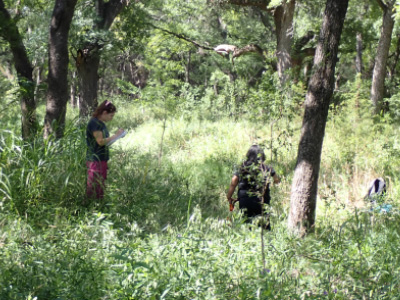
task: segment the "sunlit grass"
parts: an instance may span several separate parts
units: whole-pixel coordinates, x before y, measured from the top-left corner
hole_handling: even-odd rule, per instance
[[[66,135],[61,141],[49,143],[38,138],[36,147],[25,145],[13,131],[3,127],[0,136],[0,299],[137,299],[396,299],[399,292],[399,226],[398,201],[400,186],[396,175],[399,165],[398,129],[385,123],[377,124],[363,119],[356,131],[345,115],[335,116],[328,122],[322,157],[315,232],[303,239],[292,236],[286,228],[290,197],[290,186],[296,158],[300,124],[300,117],[288,126],[287,122],[275,123],[271,130],[271,122],[257,123],[244,119],[236,121],[229,118],[210,121],[193,116],[190,120],[178,116],[167,119],[161,160],[159,160],[163,122],[153,116],[150,109],[117,102],[120,111],[108,125],[112,132],[120,126],[128,130],[128,135],[113,145],[106,198],[85,207],[81,205],[85,191],[85,151],[84,128],[76,123],[77,111],[69,109]],[[274,167],[282,178],[281,184],[272,188],[271,222],[273,230],[265,234],[265,270],[261,256],[260,228],[255,225],[244,225],[237,209],[229,213],[225,194],[233,172],[253,142],[265,145],[268,162],[272,156]],[[363,199],[369,181],[375,176],[384,176],[389,184],[389,200],[394,210],[388,215],[370,211]]]

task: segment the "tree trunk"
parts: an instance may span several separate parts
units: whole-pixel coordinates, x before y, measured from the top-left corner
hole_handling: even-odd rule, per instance
[[[276,53],[278,64],[277,63],[278,75],[282,86],[285,84],[289,76],[288,71],[292,66],[290,53],[293,39],[293,20],[295,5],[295,0],[289,0],[283,1],[282,5],[275,8],[274,14],[274,18],[276,29],[277,44]]]
[[[185,66],[185,82],[188,83],[190,82],[190,75],[191,59],[191,52],[189,49],[187,60],[187,62]]]
[[[36,134],[38,129],[38,125],[36,117],[36,105],[34,99],[35,84],[33,80],[33,68],[28,58],[27,52],[16,24],[5,7],[3,0],[0,0],[0,36],[9,43],[13,57],[15,68],[17,72],[20,89],[20,95],[21,99],[20,103],[21,107],[21,125],[22,138],[26,140],[32,139]]]
[[[327,0],[323,23],[321,30],[314,60],[313,74],[308,87],[305,104],[305,109],[298,152],[298,156],[292,186],[289,218],[288,227],[301,236],[305,235],[314,225],[319,172],[323,140],[330,101],[333,93],[335,65],[337,61],[338,47],[349,0]]]
[[[280,81],[282,86],[285,84],[289,77],[288,71],[292,66],[290,53],[293,39],[293,20],[296,0],[283,0],[281,5],[278,6],[273,9],[268,8],[269,1],[259,1],[237,0],[229,0],[228,2],[235,5],[257,7],[264,11],[268,11],[273,13],[276,30],[277,45],[276,49],[276,53],[278,64],[277,68]],[[264,25],[268,28],[269,26],[265,20],[261,19]]]
[[[362,75],[363,70],[362,61],[362,39],[362,34],[359,32],[357,32],[356,37],[356,73]]]
[[[35,79],[34,79],[36,83],[35,82],[34,95],[34,99],[35,103],[38,103],[39,101],[39,87],[42,81],[42,70],[40,66],[37,66],[36,69],[36,74]]]
[[[380,112],[384,95],[384,85],[386,74],[387,61],[391,40],[394,25],[393,10],[394,0],[386,1],[385,5],[381,0],[377,0],[383,11],[383,17],[381,31],[381,35],[379,40],[373,73],[372,79],[371,94],[371,99],[374,109],[374,113],[376,114]]]
[[[44,127],[44,137],[47,138],[53,133],[57,139],[63,136],[65,124],[66,106],[69,98],[68,83],[68,65],[69,61],[68,50],[68,39],[69,31],[77,0],[56,0],[50,24],[49,47],[49,62],[48,85],[45,122]]]
[[[100,58],[98,51],[93,50],[91,51],[86,49],[82,52],[88,53],[83,59],[81,64],[77,65],[80,99],[80,104],[79,102],[80,112],[80,118],[85,119],[94,111],[98,104],[97,97],[99,76],[98,73]]]
[[[72,73],[71,75],[70,92],[70,104],[72,108],[76,108],[77,106],[77,97],[76,76],[76,72],[70,72]]]
[[[100,63],[100,55],[99,51],[101,47],[97,42],[91,42],[86,44],[86,46],[78,51],[77,66],[79,80],[80,98],[80,115],[81,119],[87,118],[97,106],[98,82],[99,80],[98,71]],[[109,30],[115,18],[127,4],[129,0],[110,0],[106,3],[102,0],[96,0],[96,21],[93,30]]]
[[[394,55],[393,62],[390,68],[390,74],[389,72],[390,81],[393,82],[395,78],[396,72],[396,67],[398,63],[400,55],[400,35],[398,32],[397,37],[397,44],[396,49]]]

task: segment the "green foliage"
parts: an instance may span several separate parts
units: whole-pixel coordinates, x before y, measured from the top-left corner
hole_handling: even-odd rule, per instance
[[[350,4],[347,24],[343,32],[338,70],[343,80],[334,94],[327,125],[321,164],[315,233],[299,240],[286,231],[292,175],[295,165],[301,125],[302,104],[306,93],[306,76],[280,90],[274,67],[275,42],[272,17],[254,9],[205,5],[204,1],[167,1],[130,2],[108,33],[94,30],[95,16],[93,2],[79,1],[70,36],[70,46],[75,49],[90,41],[101,43],[103,61],[100,71],[104,97],[111,98],[118,108],[117,116],[108,126],[112,133],[120,126],[128,131],[127,136],[113,145],[105,199],[82,206],[86,181],[84,128],[75,121],[78,111],[68,108],[66,136],[58,141],[37,139],[33,144],[26,144],[19,137],[18,95],[15,84],[0,78],[4,109],[0,114],[0,299],[394,299],[399,296],[399,210],[400,184],[397,173],[400,160],[398,96],[395,92],[388,100],[390,109],[384,116],[370,117],[369,81],[354,78],[355,31],[360,31],[364,39],[364,66],[367,71],[374,54],[381,13],[376,3],[367,4],[368,17],[363,18],[359,3]],[[248,147],[255,143],[262,145],[271,164],[282,179],[280,186],[272,188],[272,204],[269,208],[273,231],[265,235],[266,255],[266,270],[262,265],[259,227],[255,225],[244,225],[241,213],[236,209],[230,214],[226,200],[226,192],[233,172],[243,159]],[[23,10],[18,23],[34,65],[45,69],[46,43],[51,2],[24,0],[8,4]],[[234,63],[209,50],[199,49],[189,42],[149,26],[148,22],[210,47],[222,44],[242,46],[255,42],[266,51],[266,59],[252,55],[240,56]],[[319,31],[324,1],[297,2],[294,38],[299,40],[308,30]],[[379,175],[388,182],[388,195],[379,205],[390,204],[394,209],[387,215],[365,203],[366,184]],[[137,64],[151,73],[144,88],[139,88],[123,69]],[[11,59],[3,42],[1,46],[1,65]],[[39,119],[43,118],[45,106],[38,106]],[[279,5],[281,1],[270,1],[270,7]],[[391,91],[397,86],[393,80]]]
[[[358,299],[366,296],[373,299],[395,298],[399,290],[397,250],[399,246],[398,230],[399,214],[386,215],[355,212],[347,215],[345,221],[335,224],[327,219],[320,224],[315,235],[303,240],[294,238],[285,231],[281,223],[275,224],[274,233],[265,236],[267,266],[265,270],[260,269],[259,240],[259,229],[250,230],[234,217],[233,223],[202,217],[200,209],[195,209],[188,217],[186,227],[178,228],[169,226],[164,228],[163,232],[142,237],[143,233],[137,226],[132,225],[129,232],[124,234],[103,214],[87,214],[80,223],[63,222],[56,216],[48,229],[40,234],[23,221],[3,220],[3,227],[8,233],[2,237],[6,247],[0,254],[2,297],[9,299],[18,299],[32,297],[53,299],[57,298],[80,299],[107,298],[130,299],[191,299],[266,299],[270,298],[285,299],[289,297],[295,299]]]
[[[138,88],[131,83],[127,81],[119,80],[117,80],[117,85],[122,94],[125,94],[131,96],[141,96],[137,94],[141,93],[140,92],[139,88]]]
[[[295,162],[300,119],[292,114],[301,96],[291,97],[288,92],[275,92],[270,81],[263,79],[265,92],[252,95],[261,101],[266,96],[269,112],[259,116],[249,111],[237,121],[227,117],[212,121],[199,117],[198,106],[191,107],[193,114],[191,118],[171,112],[185,103],[161,98],[173,90],[162,84],[142,95],[152,103],[165,103],[168,114],[164,136],[164,157],[160,166],[157,156],[162,128],[157,110],[144,101],[131,102],[121,97],[113,100],[118,110],[116,117],[108,126],[112,132],[119,127],[128,129],[127,136],[113,145],[105,200],[81,207],[85,189],[84,132],[72,121],[77,111],[68,111],[69,124],[64,139],[26,146],[11,132],[3,130],[1,142],[0,211],[0,299],[102,299],[270,299],[358,299],[365,297],[372,299],[395,298],[399,290],[397,253],[399,224],[398,201],[400,190],[396,174],[399,157],[396,130],[384,119],[377,123],[369,119],[369,102],[365,97],[363,85],[349,84],[345,93],[335,96],[338,100],[332,108],[328,124],[322,160],[316,231],[303,240],[295,238],[285,230],[289,204],[290,180]],[[229,212],[225,194],[233,171],[243,158],[249,146],[255,142],[264,144],[267,156],[272,155],[274,168],[282,178],[280,186],[272,188],[272,204],[269,208],[273,231],[265,235],[266,255],[266,270],[262,265],[259,227],[244,225],[239,210]],[[364,184],[377,175],[383,176],[389,184],[387,203],[393,206],[391,214],[381,214],[378,210],[369,211],[368,205],[355,211],[352,204],[362,206],[358,198],[366,191]],[[197,92],[183,85],[186,102],[199,97]],[[359,109],[353,108],[360,99]]]
[[[1,141],[0,148],[2,153],[0,162],[2,177],[4,181],[1,182],[7,191],[6,202],[2,205],[19,214],[23,214],[31,209],[39,207],[44,204],[51,206],[54,205],[68,205],[75,201],[78,201],[77,195],[82,195],[82,182],[85,175],[85,170],[83,165],[85,146],[81,130],[71,128],[67,130],[67,136],[71,139],[66,139],[58,141],[46,140],[38,140],[33,144],[26,144],[20,139],[14,137],[13,133],[5,131],[1,132]]]
[[[275,8],[281,5],[282,5],[283,1],[284,0],[271,0],[270,2],[269,0],[268,8]]]
[[[395,93],[393,96],[388,99],[387,98],[388,105],[390,108],[389,112],[388,110],[388,115],[390,116],[390,120],[394,123],[392,124],[399,124],[400,122],[400,95],[399,93]]]

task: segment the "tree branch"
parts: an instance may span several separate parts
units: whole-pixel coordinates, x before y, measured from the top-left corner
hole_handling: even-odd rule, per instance
[[[262,48],[257,45],[253,44],[250,44],[236,50],[233,54],[233,58],[235,58],[247,53],[252,52],[264,57],[263,51]]]
[[[315,38],[315,33],[312,31],[308,31],[307,34],[302,37],[296,41],[295,42],[293,46],[293,53],[300,52],[303,47],[311,40]]]
[[[272,11],[272,9],[268,9],[268,5],[270,1],[256,0],[229,0],[223,1],[217,0],[213,0],[210,2],[216,2],[220,4],[230,4],[239,6],[250,7],[257,7],[264,11]]]
[[[101,19],[97,24],[100,29],[103,29],[108,30],[111,26],[113,22],[116,17],[121,11],[122,9],[128,5],[129,1],[130,0],[111,0],[105,3],[104,4],[103,0],[98,0],[96,4],[97,6],[98,15],[102,18]]]
[[[381,8],[381,9],[385,11],[387,9],[387,5],[381,0],[376,0],[378,4]]]
[[[264,57],[262,48],[254,44],[250,44],[240,48],[236,47],[238,46],[222,44],[215,47],[215,48],[203,45],[186,37],[184,35],[172,32],[166,29],[161,28],[152,24],[148,23],[148,25],[163,32],[164,32],[191,43],[197,47],[202,49],[215,51],[223,57],[228,56],[232,52],[232,60],[235,58],[247,53],[252,52],[256,53]]]
[[[214,48],[208,46],[202,45],[199,43],[190,39],[185,36],[184,35],[172,32],[166,29],[161,28],[152,24],[148,23],[148,25],[163,32],[167,33],[176,37],[180,39],[182,39],[194,45],[199,48],[202,48],[206,50],[214,50]]]
[[[25,77],[29,80],[32,80],[32,75],[33,69],[29,60],[27,53],[17,26],[13,19],[11,17],[8,11],[5,7],[3,0],[0,0],[0,35],[9,43],[14,59],[15,67],[19,76]]]

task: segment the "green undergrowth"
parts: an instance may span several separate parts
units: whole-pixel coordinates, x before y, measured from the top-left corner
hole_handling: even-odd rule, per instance
[[[120,103],[122,107],[108,127],[113,132],[120,126],[128,131],[127,136],[113,145],[105,199],[83,206],[86,181],[85,152],[85,128],[76,121],[77,111],[69,110],[65,137],[57,141],[38,139],[32,144],[24,144],[13,129],[1,128],[0,136],[0,299],[396,299],[399,292],[399,226],[398,201],[400,190],[397,173],[400,159],[397,128],[388,117],[373,121],[367,114],[355,115],[351,106],[332,111],[327,124],[321,164],[315,231],[302,239],[292,236],[286,228],[289,211],[291,180],[295,166],[301,119],[298,115],[288,119],[255,122],[245,117],[235,121],[231,118],[209,120],[195,116],[170,116],[166,119],[153,115],[150,109]],[[238,168],[248,148],[255,142],[264,147],[268,161],[281,177],[281,184],[272,187],[272,205],[268,209],[273,230],[264,233],[265,257],[263,261],[260,227],[244,223],[237,209],[229,213],[226,194],[233,172]],[[388,181],[388,197],[383,201],[393,207],[388,214],[373,208],[363,200],[369,181],[378,176]]]
[[[0,282],[2,299],[363,299],[396,299],[399,289],[399,216],[396,212],[389,215],[362,212],[348,214],[344,223],[333,224],[327,220],[320,222],[317,231],[304,239],[294,238],[287,233],[283,218],[274,218],[273,231],[264,234],[265,252],[265,268],[262,260],[259,227],[242,224],[238,215],[234,213],[230,221],[220,218],[205,218],[197,206],[182,226],[167,226],[159,232],[147,232],[133,223],[129,231],[121,229],[112,222],[109,214],[91,212],[73,220],[61,220],[56,217],[44,229],[35,229],[24,219],[2,218],[2,228],[0,262],[1,271]]]

